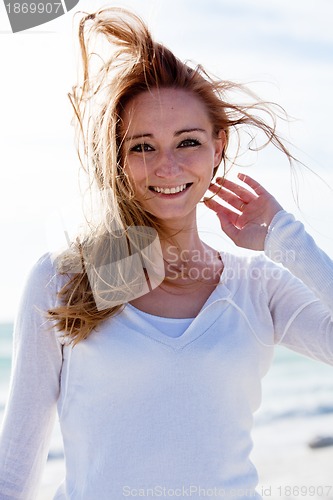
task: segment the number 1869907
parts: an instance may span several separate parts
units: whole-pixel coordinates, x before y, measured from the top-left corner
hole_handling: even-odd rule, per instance
[[[8,3],[6,6],[7,12],[10,14],[57,14],[62,7],[62,3],[60,2],[37,3],[29,2],[25,2],[21,3],[15,2],[14,4]]]

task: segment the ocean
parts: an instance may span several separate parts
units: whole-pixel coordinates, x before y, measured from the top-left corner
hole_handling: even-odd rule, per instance
[[[4,407],[5,401],[7,394],[10,374],[11,364],[12,342],[12,335],[13,325],[9,323],[0,324],[0,413],[2,414]]]
[[[287,422],[295,439],[295,433],[303,429],[302,440],[306,436],[309,442],[322,432],[333,437],[333,367],[305,357],[278,345],[271,370],[264,378],[262,391],[263,401],[261,408],[255,415],[255,427],[259,429],[264,427],[270,431],[270,435],[274,437],[274,429],[278,429]],[[0,423],[2,419],[9,386],[11,363],[12,341],[12,324],[0,324]],[[62,453],[62,447],[60,431],[56,426],[50,449],[49,460],[60,458]],[[304,435],[304,429],[308,429],[308,433]],[[294,426],[290,425],[294,422]]]

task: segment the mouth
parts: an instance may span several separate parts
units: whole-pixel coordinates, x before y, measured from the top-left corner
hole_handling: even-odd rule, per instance
[[[177,186],[169,187],[153,186],[149,186],[149,190],[155,193],[163,195],[172,196],[182,193],[189,189],[189,187],[194,183],[189,183],[185,184],[182,184]]]

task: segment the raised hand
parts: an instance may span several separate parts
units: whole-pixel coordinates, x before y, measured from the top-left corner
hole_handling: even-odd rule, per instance
[[[240,185],[225,178],[217,178],[215,183],[210,184],[209,190],[238,211],[238,213],[222,205],[216,201],[216,197],[213,199],[207,197],[204,201],[206,206],[216,212],[221,224],[222,229],[233,241],[238,246],[254,250],[263,250],[268,227],[275,214],[282,209],[278,201],[256,181],[247,175],[243,174],[238,174],[238,178],[249,187],[245,187]]]

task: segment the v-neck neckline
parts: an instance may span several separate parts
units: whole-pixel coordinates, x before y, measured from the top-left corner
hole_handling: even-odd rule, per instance
[[[177,350],[181,349],[194,341],[206,332],[212,325],[229,304],[227,299],[231,296],[231,292],[226,283],[228,274],[229,260],[229,254],[225,253],[220,255],[223,260],[224,266],[219,282],[214,289],[205,302],[197,315],[185,330],[180,336],[174,337],[164,334],[149,321],[149,316],[155,316],[148,313],[144,314],[139,314],[143,312],[130,304],[125,305],[123,312],[135,327],[133,327],[137,332],[165,345]],[[163,318],[171,321],[170,324],[180,319],[174,318]],[[207,314],[207,309],[211,309],[210,314]],[[215,304],[219,304],[217,308]]]

